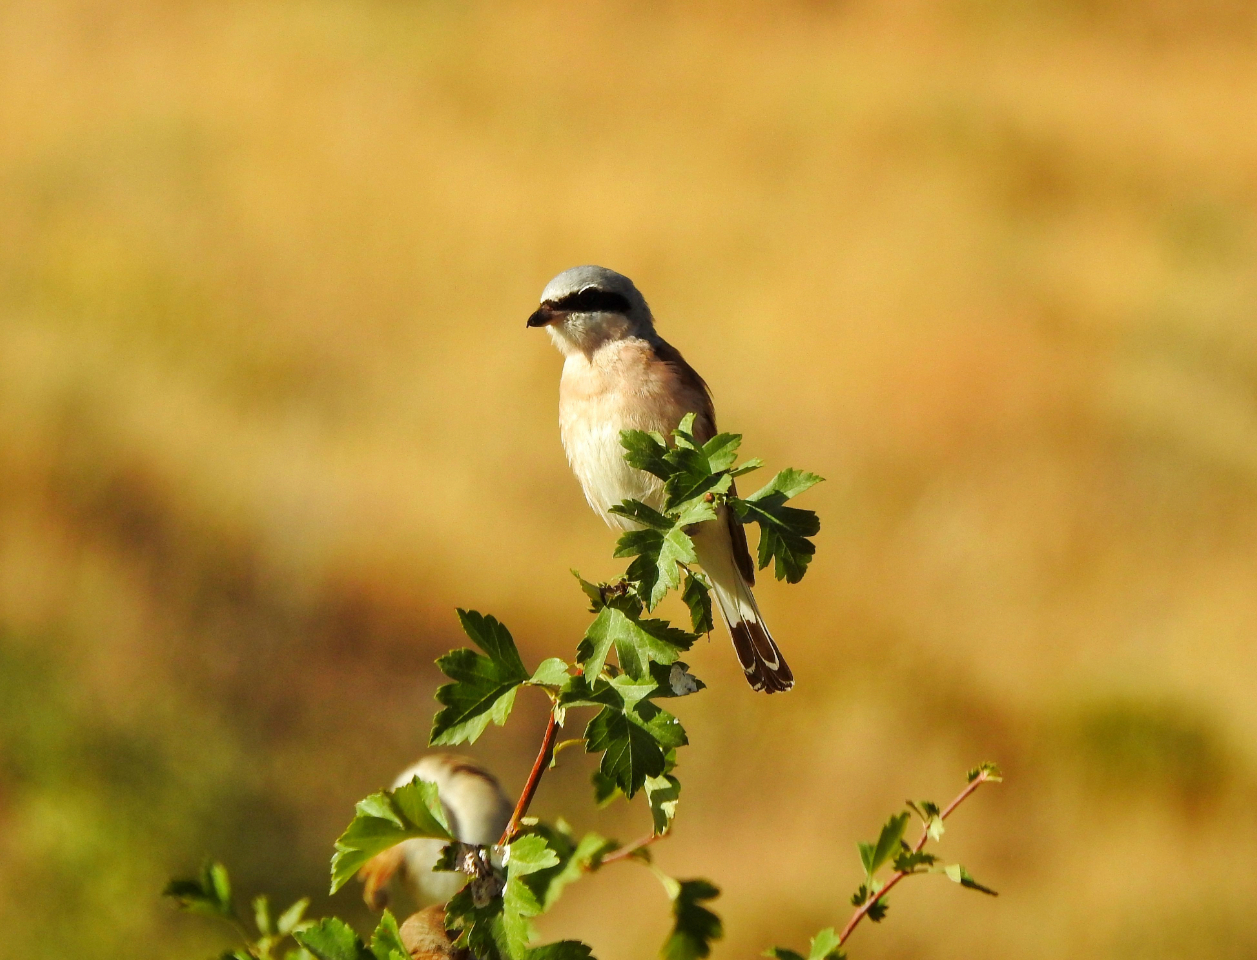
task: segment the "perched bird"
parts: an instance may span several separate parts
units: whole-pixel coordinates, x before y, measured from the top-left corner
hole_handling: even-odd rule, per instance
[[[655,332],[653,316],[644,298],[630,279],[602,266],[578,266],[562,272],[544,287],[539,308],[528,318],[527,327],[545,327],[565,359],[560,386],[559,418],[562,441],[569,461],[590,505],[610,526],[631,529],[634,521],[609,513],[610,508],[631,497],[659,509],[663,499],[663,481],[626,463],[619,433],[627,429],[655,431],[668,438],[687,414],[695,413],[694,436],[703,443],[717,433],[712,397],[705,382],[674,348]],[[730,509],[722,508],[716,520],[700,524],[691,534],[699,562],[712,584],[715,598],[751,688],[772,693],[791,689],[794,677],[767,628],[752,593],[756,573],[742,523]]]
[[[512,805],[493,775],[470,759],[445,753],[434,753],[425,756],[398,776],[393,785],[395,789],[411,782],[415,777],[436,784],[450,831],[456,839],[469,844],[491,845],[497,843],[512,815]],[[380,910],[388,903],[387,887],[393,876],[398,873],[417,903],[444,903],[462,887],[466,877],[459,873],[433,870],[444,844],[436,839],[417,838],[405,841],[375,856],[359,870],[358,879],[364,883],[364,899],[371,909]]]

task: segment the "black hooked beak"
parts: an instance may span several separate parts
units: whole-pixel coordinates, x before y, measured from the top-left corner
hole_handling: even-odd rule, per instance
[[[545,327],[561,321],[565,315],[562,311],[556,310],[548,304],[543,303],[528,319],[526,324],[527,328]]]

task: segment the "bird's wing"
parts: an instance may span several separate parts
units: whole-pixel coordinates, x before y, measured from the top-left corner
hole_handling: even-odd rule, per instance
[[[691,407],[696,414],[693,437],[701,443],[705,443],[717,433],[715,409],[710,388],[700,375],[688,363],[677,349],[659,337],[652,345],[656,359],[672,367]],[[750,552],[743,524],[732,509],[726,509],[724,513],[730,536],[732,554],[738,569],[748,586],[755,585],[755,565]],[[731,495],[736,496],[736,484],[730,487]]]

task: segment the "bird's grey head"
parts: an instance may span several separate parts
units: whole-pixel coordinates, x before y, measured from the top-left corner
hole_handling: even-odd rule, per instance
[[[546,327],[559,349],[565,353],[583,352],[589,354],[605,342],[633,337],[650,337],[654,334],[652,317],[646,301],[628,277],[604,267],[588,265],[568,269],[553,278],[542,292],[540,306],[528,319],[527,327]]]

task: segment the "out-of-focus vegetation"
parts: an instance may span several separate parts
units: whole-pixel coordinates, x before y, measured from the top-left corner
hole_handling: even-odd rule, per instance
[[[557,354],[522,326],[543,283],[563,266],[599,261],[635,277],[672,340],[713,384],[723,422],[772,462],[804,462],[831,480],[812,495],[827,524],[809,581],[788,593],[766,582],[759,599],[799,678],[786,698],[749,694],[721,638],[688,657],[711,690],[680,713],[701,751],[688,758],[686,802],[707,816],[684,821],[657,854],[721,884],[728,956],[805,937],[833,919],[836,893],[858,882],[849,843],[875,829],[889,797],[941,793],[972,756],[997,756],[1011,776],[1006,791],[965,808],[985,829],[957,832],[956,854],[1003,894],[997,904],[924,885],[900,894],[896,924],[850,941],[858,957],[1250,957],[1257,941],[1254,802],[1257,790],[1257,12],[1240,0],[952,0],[937,3],[631,4],[65,2],[12,0],[0,6],[0,906],[5,956],[158,957],[173,937],[194,957],[221,945],[216,930],[173,918],[155,895],[209,852],[230,863],[242,897],[264,888],[284,903],[317,886],[350,806],[416,757],[426,739],[437,655],[456,645],[455,603],[496,610],[533,660],[583,630],[567,568],[602,577],[611,535],[584,507],[556,440]],[[606,960],[646,955],[667,925],[601,909],[597,875],[551,915]],[[513,790],[526,773],[545,713],[522,700],[516,729],[475,748]],[[587,790],[588,767],[568,754],[537,797],[540,814]],[[631,836],[615,807],[590,826]],[[348,892],[310,912],[353,913]]]

